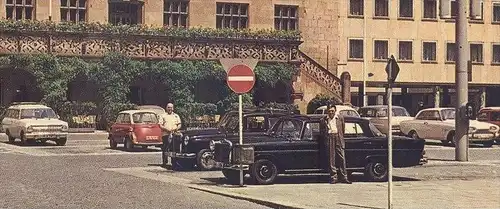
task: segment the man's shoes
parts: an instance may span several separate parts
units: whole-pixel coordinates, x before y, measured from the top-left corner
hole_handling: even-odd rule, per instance
[[[347,179],[344,179],[340,181],[340,183],[351,184],[353,183]]]
[[[331,184],[335,184],[339,182],[338,181],[337,179],[330,179],[329,183]]]

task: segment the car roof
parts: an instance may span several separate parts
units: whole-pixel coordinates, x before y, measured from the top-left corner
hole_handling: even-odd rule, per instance
[[[242,110],[244,115],[261,114],[263,113],[268,114],[278,114],[283,115],[290,114],[294,114],[293,111],[286,110],[282,109],[270,108],[245,108]],[[238,113],[238,110],[232,110],[227,113],[229,113],[233,114],[234,113]]]
[[[150,109],[145,109],[147,110],[127,110],[119,112],[119,114],[127,114],[142,113],[156,113]]]
[[[290,116],[285,116],[281,118],[292,118],[301,120],[306,121],[317,121],[321,119],[322,118],[327,117],[324,115],[288,115]],[[357,121],[368,122],[369,120],[365,118],[349,116],[344,116],[344,120],[347,121]]]
[[[429,108],[423,109],[420,111],[434,110],[438,110],[436,111],[442,110],[451,109],[455,110],[455,108],[449,107],[442,107],[438,108]]]
[[[368,105],[370,106],[361,107],[358,109],[362,109],[375,108],[375,109],[382,108],[388,108],[388,105]],[[391,107],[396,108],[403,108],[405,107],[394,105]]]
[[[479,110],[481,111],[500,111],[500,107],[485,107],[481,109]]]
[[[355,109],[349,106],[345,105],[335,105],[335,106],[338,111],[345,110],[354,110],[355,112]],[[321,106],[316,109],[317,110],[323,110],[327,109],[327,106]]]
[[[50,107],[44,105],[38,104],[16,104],[18,105],[13,105],[8,108],[9,109],[32,109],[45,108],[49,108],[50,110]]]

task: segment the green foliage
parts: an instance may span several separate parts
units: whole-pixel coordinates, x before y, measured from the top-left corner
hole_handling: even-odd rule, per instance
[[[279,63],[277,64],[269,64],[259,65],[255,68],[255,72],[257,79],[257,85],[260,87],[269,87],[273,88],[278,82],[283,81],[290,81],[298,72],[298,68],[288,64]]]
[[[16,20],[0,20],[0,31],[39,31],[56,32],[79,33],[98,33],[118,35],[143,35],[164,36],[172,38],[191,39],[247,39],[251,40],[256,39],[262,40],[285,41],[297,41],[301,39],[300,31],[290,31],[266,29],[262,30],[252,30],[246,29],[242,30],[230,29],[198,28],[168,27],[157,28],[144,25],[117,25],[105,24],[94,22],[93,23],[81,22],[77,23],[65,22],[56,23],[51,21],[21,20],[17,21]]]
[[[176,113],[180,115],[184,120],[189,121],[193,120],[195,116],[211,115],[215,115],[217,112],[217,105],[210,103],[190,103],[180,107],[176,108]]]
[[[311,114],[319,107],[330,104],[337,104],[337,102],[332,97],[325,94],[319,94],[310,101],[307,107],[307,114]]]

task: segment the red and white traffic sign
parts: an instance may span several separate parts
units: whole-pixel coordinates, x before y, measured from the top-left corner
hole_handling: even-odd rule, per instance
[[[242,64],[238,64],[233,66],[228,70],[227,75],[227,83],[230,89],[234,91],[235,93],[240,94],[246,93],[250,91],[253,87],[255,83],[255,75],[252,69],[246,65]]]

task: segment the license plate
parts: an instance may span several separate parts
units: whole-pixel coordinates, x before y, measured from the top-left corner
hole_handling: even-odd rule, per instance
[[[146,136],[146,140],[157,140],[158,138],[158,136]]]
[[[489,138],[493,138],[493,134],[474,134],[474,137],[477,138],[484,139]]]

